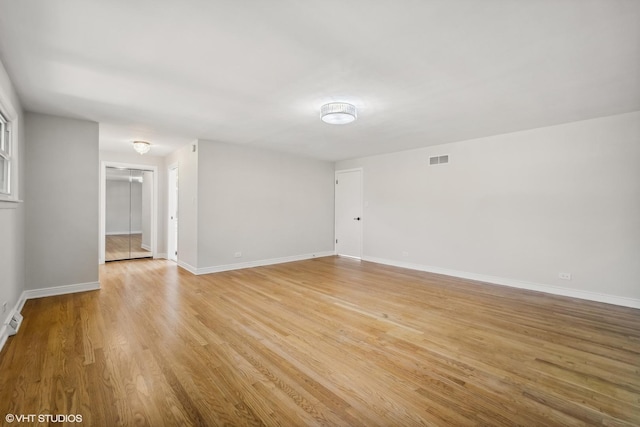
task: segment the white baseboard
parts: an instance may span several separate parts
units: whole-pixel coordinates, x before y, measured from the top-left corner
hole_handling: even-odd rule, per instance
[[[634,308],[640,308],[640,299],[631,298],[586,291],[555,286],[535,283],[489,275],[465,272],[418,264],[409,263],[373,257],[363,257],[362,260],[415,270],[428,272],[456,277],[499,285],[535,291],[599,302]]]
[[[230,264],[200,268],[196,268],[189,266],[192,270],[183,265],[179,261],[179,265],[196,275],[208,274],[226,271],[256,267],[298,261],[335,255],[335,251],[324,251],[315,253],[268,259]]]
[[[24,291],[25,300],[44,297],[89,291],[100,289],[100,282],[91,282],[85,283],[68,285]]]
[[[177,265],[178,263],[178,266],[183,268],[191,273],[195,275],[199,273],[197,273],[197,268],[192,266],[184,261],[178,260]]]
[[[9,336],[9,332],[8,325],[3,323],[0,327],[0,351],[2,350]]]
[[[145,243],[141,244],[141,248],[148,251],[151,251],[151,249],[150,245],[144,244]]]
[[[158,253],[152,258],[157,259],[168,259],[166,253]]]

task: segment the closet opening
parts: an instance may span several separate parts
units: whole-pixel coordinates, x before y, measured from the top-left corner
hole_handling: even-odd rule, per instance
[[[137,169],[106,166],[105,171],[104,204],[104,262],[148,258],[153,258],[153,249],[152,251],[154,174],[152,170]]]

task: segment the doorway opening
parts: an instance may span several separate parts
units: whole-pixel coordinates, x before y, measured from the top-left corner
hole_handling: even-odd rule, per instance
[[[360,259],[362,256],[362,228],[363,220],[362,169],[353,169],[349,170],[336,171],[335,176],[335,250],[337,255]]]
[[[157,227],[157,171],[155,166],[133,165],[103,162],[101,172],[100,263],[114,261],[149,258],[156,257],[157,245],[156,231]]]
[[[175,262],[178,262],[178,199],[179,201],[178,184],[179,174],[177,165],[171,165],[168,170],[168,219],[167,242],[167,258]]]

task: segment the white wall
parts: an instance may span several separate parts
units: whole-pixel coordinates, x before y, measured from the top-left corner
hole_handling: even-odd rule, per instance
[[[302,158],[280,153],[235,145],[199,140],[198,190],[198,267],[207,271],[226,266],[333,252],[333,241],[334,206],[333,201],[333,164],[328,162]],[[179,180],[182,185],[183,171],[181,167]],[[236,252],[242,252],[242,257],[235,257]]]
[[[26,173],[25,188],[28,196],[25,200],[26,218],[26,289],[36,289],[98,282],[98,191],[99,187],[98,148],[98,123],[33,113],[27,113],[25,119],[26,158],[25,162],[28,166]]]
[[[336,170],[358,167],[364,167],[364,237],[363,254],[366,259],[576,296],[640,307],[640,112],[631,113],[391,154],[337,162]],[[429,166],[428,157],[442,154],[450,154],[450,165]],[[558,272],[572,273],[572,281],[558,279]]]
[[[0,349],[6,337],[2,331],[4,325],[15,308],[24,289],[25,281],[24,276],[25,271],[24,250],[24,218],[25,214],[24,203],[0,202]],[[18,199],[24,199],[27,194],[24,190],[24,162],[24,116],[18,98],[10,80],[1,62],[0,64],[0,104],[5,108],[10,108],[15,111],[18,127],[13,129],[13,135],[17,140],[18,158],[19,164],[13,165],[18,167],[20,187],[18,195]],[[7,310],[2,313],[2,305],[7,302]]]

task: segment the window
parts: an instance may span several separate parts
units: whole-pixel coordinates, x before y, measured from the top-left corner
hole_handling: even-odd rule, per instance
[[[18,145],[20,142],[18,134],[20,127],[18,111],[14,107],[11,97],[4,90],[5,88],[0,85],[0,209],[15,209],[21,201],[19,198],[20,187],[19,189],[19,150]],[[2,71],[2,67],[0,63],[0,71]]]
[[[12,152],[11,141],[10,124],[1,113],[0,115],[0,195],[4,195],[8,196],[11,195],[11,171],[12,163],[11,150]]]

